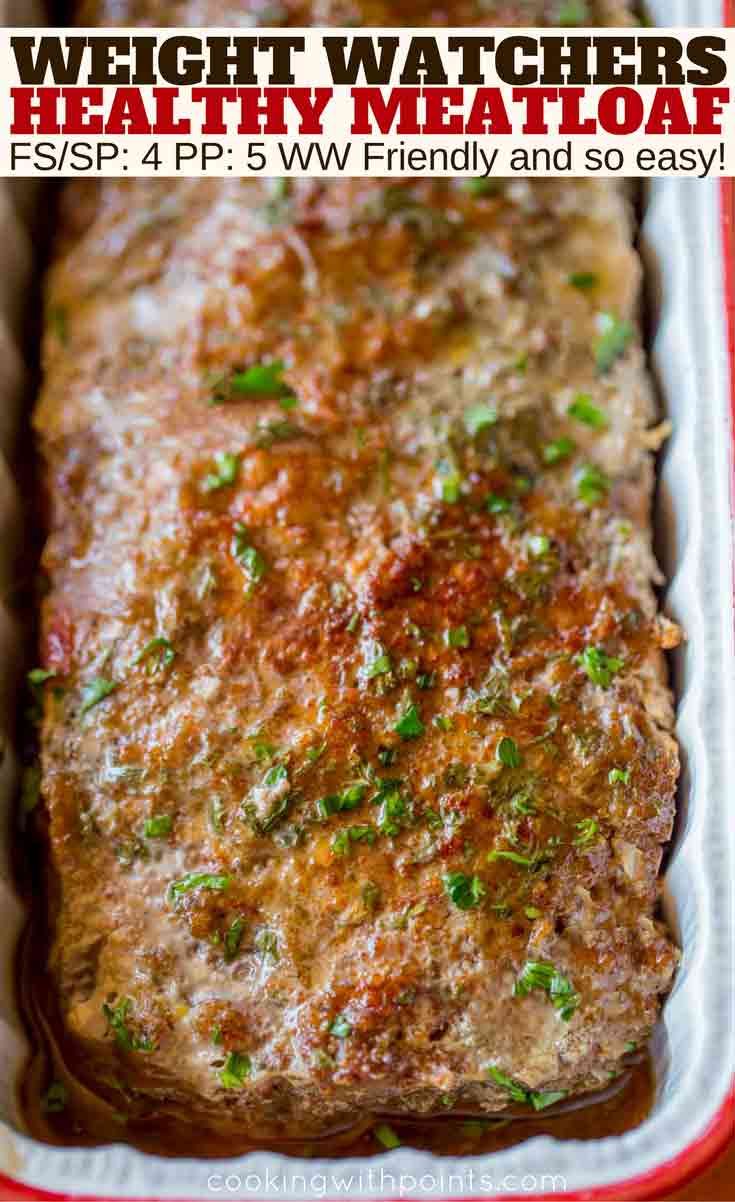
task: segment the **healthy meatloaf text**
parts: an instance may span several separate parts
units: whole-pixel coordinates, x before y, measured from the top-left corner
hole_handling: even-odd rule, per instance
[[[132,1094],[154,1110],[261,1137],[327,1132],[370,1112],[421,1114],[539,1109],[605,1084],[652,1030],[677,957],[656,914],[660,857],[671,831],[678,764],[662,653],[677,633],[656,611],[650,518],[656,412],[635,325],[639,278],[627,199],[606,181],[128,180],[70,185],[49,285],[44,388],[35,416],[53,510],[43,564],[51,584],[43,608],[42,798],[49,825],[50,971],[64,1038],[84,1079],[122,1110]],[[274,20],[261,4],[108,0],[83,6],[81,19],[98,23],[249,24]],[[316,1],[277,7],[279,21],[392,25],[407,20],[414,5]],[[560,2],[486,5],[460,0],[431,15],[437,22],[556,23]],[[597,17],[624,20],[618,5],[605,5]]]

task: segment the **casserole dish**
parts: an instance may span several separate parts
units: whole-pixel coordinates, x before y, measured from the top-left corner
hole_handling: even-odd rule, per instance
[[[732,1060],[729,991],[713,968],[717,957],[726,964],[729,932],[728,875],[720,871],[728,832],[716,805],[723,805],[730,770],[727,733],[731,702],[726,669],[731,659],[731,621],[729,619],[730,547],[726,545],[727,458],[717,459],[726,397],[722,284],[712,275],[698,297],[688,268],[702,261],[716,263],[717,191],[711,184],[698,189],[658,185],[652,191],[644,230],[651,263],[659,264],[663,297],[655,356],[675,433],[665,461],[662,491],[669,489],[672,517],[661,523],[662,533],[671,535],[665,566],[673,567],[670,610],[688,631],[690,643],[678,660],[681,711],[679,734],[686,758],[678,847],[675,849],[667,879],[678,919],[685,958],[658,1042],[659,1094],[651,1119],[625,1137],[587,1145],[588,1156],[576,1145],[537,1140],[483,1162],[443,1161],[405,1150],[390,1153],[390,1161],[343,1162],[338,1166],[315,1160],[306,1165],[259,1153],[213,1172],[211,1164],[191,1161],[167,1162],[116,1148],[108,1153],[44,1149],[21,1136],[10,1141],[33,1181],[50,1183],[48,1175],[63,1168],[72,1174],[71,1188],[84,1189],[78,1171],[104,1173],[119,1165],[125,1180],[122,1192],[150,1196],[198,1196],[225,1189],[229,1194],[279,1194],[284,1179],[298,1181],[304,1171],[312,1193],[335,1191],[352,1174],[354,1191],[388,1197],[396,1190],[407,1195],[472,1196],[473,1188],[486,1197],[497,1191],[507,1194],[523,1167],[521,1190],[571,1191],[616,1181],[621,1151],[645,1170],[647,1159],[708,1113],[710,1093],[721,1099]],[[697,571],[711,591],[699,597],[691,582]],[[681,252],[669,266],[663,246],[676,245]],[[727,581],[727,599],[710,588],[714,580]],[[702,1060],[688,1061],[695,1029],[700,1041],[695,1045]],[[696,1028],[696,1014],[708,1016],[705,1031]],[[98,1188],[109,1194],[113,1182],[102,1176]],[[687,375],[686,364],[697,362],[697,373]],[[691,348],[680,337],[693,331]],[[684,299],[697,302],[690,314]],[[291,1194],[302,1187],[285,1184]]]

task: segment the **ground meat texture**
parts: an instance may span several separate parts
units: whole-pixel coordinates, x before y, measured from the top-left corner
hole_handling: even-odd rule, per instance
[[[635,321],[639,276],[625,194],[608,182],[519,180],[486,187],[458,180],[223,181],[218,180],[105,180],[68,186],[49,285],[44,388],[35,415],[51,501],[43,624],[42,800],[48,818],[53,934],[48,963],[65,1047],[92,1089],[114,1091],[118,1110],[136,1101],[259,1138],[322,1133],[370,1113],[526,1110],[604,1085],[653,1027],[677,954],[655,914],[661,851],[671,831],[678,764],[662,652],[677,634],[657,613],[650,525],[654,408]],[[433,15],[454,24],[491,17],[556,21],[558,3],[481,6],[460,0]],[[395,24],[398,5],[315,3],[279,6],[279,19],[343,20],[346,8],[377,24]],[[192,2],[175,5],[175,24],[266,20],[264,6]],[[162,22],[156,2],[86,4],[84,20]]]

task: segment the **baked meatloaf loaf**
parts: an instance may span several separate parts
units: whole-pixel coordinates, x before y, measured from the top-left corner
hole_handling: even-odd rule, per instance
[[[655,411],[635,321],[639,274],[625,193],[607,181],[126,180],[70,186],[49,285],[44,388],[35,416],[52,501],[43,624],[42,797],[49,828],[50,973],[62,1039],[87,1083],[127,1104],[261,1138],[326,1133],[369,1113],[495,1112],[545,1106],[603,1085],[651,1030],[677,959],[670,937],[655,916],[662,849],[671,833],[677,762],[662,651],[677,633],[657,612],[650,523]],[[84,21],[247,24],[275,18],[256,2],[109,0],[85,6]],[[281,20],[395,25],[410,16],[399,1],[278,4]],[[561,2],[487,5],[458,0],[435,19],[556,22]],[[592,14],[623,19],[618,5]]]

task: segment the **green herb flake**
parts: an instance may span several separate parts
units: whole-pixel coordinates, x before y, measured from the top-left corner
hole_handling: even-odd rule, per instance
[[[256,937],[255,945],[263,960],[269,960],[274,963],[279,962],[278,940],[277,933],[266,928],[260,931]]]
[[[542,911],[536,907],[529,905],[524,908],[524,914],[529,920],[533,921],[541,917]]]
[[[531,869],[535,866],[536,861],[534,859],[509,850],[493,850],[487,854],[487,861],[490,863],[498,861],[506,861],[520,867]]]
[[[596,430],[605,429],[608,425],[608,419],[605,413],[592,403],[592,398],[587,394],[579,393],[567,410],[568,416]]]
[[[606,312],[599,315],[598,320],[598,337],[595,343],[594,351],[597,369],[599,374],[606,374],[625,352],[633,337],[634,330],[632,325],[629,321],[621,319],[614,314]]]
[[[365,666],[364,671],[364,675],[366,679],[372,679],[378,676],[388,674],[392,671],[392,663],[389,654],[380,651],[376,656],[371,663]]]
[[[586,464],[581,467],[575,476],[575,484],[578,497],[587,505],[591,507],[600,503],[610,489],[610,481],[600,469],[594,465]]]
[[[488,512],[495,515],[499,515],[509,512],[512,507],[512,503],[508,498],[495,494],[489,494],[486,499],[486,507]]]
[[[611,785],[618,784],[628,785],[630,778],[630,770],[618,768],[612,768],[608,775],[608,781]]]
[[[211,492],[235,483],[239,469],[239,456],[229,452],[219,452],[214,456],[216,470],[206,475],[203,482],[202,487],[205,492]]]
[[[451,718],[445,715],[437,714],[433,719],[433,725],[445,733],[451,732],[454,728],[453,722]]]
[[[530,1103],[536,1111],[541,1111],[563,1100],[567,1095],[566,1091],[548,1091],[544,1092],[530,1091],[528,1095],[528,1099]]]
[[[528,548],[531,555],[535,558],[541,558],[549,553],[551,546],[551,541],[547,535],[537,534],[529,537],[528,542]]]
[[[448,629],[445,633],[445,642],[448,647],[457,649],[468,648],[471,641],[469,632],[466,625],[462,625],[457,627]]]
[[[220,1082],[225,1089],[242,1089],[246,1079],[252,1073],[252,1062],[248,1055],[233,1050],[228,1055],[224,1066],[219,1075]]]
[[[581,291],[589,291],[597,287],[600,281],[598,273],[581,271],[571,273],[568,278],[568,281],[571,286]]]
[[[84,688],[82,692],[82,700],[80,710],[80,715],[84,715],[94,707],[108,697],[118,686],[116,682],[101,677],[97,677],[90,681]]]
[[[217,891],[223,892],[227,890],[231,882],[230,876],[199,872],[190,872],[180,879],[171,883],[168,890],[169,901],[177,901],[186,894],[196,890]]]
[[[469,910],[477,907],[486,895],[486,889],[480,878],[476,875],[470,876],[461,872],[446,873],[443,878],[443,882],[446,893],[454,905],[461,910]]]
[[[486,1067],[487,1074],[495,1084],[505,1090],[514,1101],[527,1104],[529,1099],[528,1091],[522,1086],[494,1065]]]
[[[373,1129],[373,1133],[376,1139],[382,1146],[388,1150],[392,1150],[401,1146],[401,1140],[392,1128],[386,1124],[379,1124]]]
[[[596,843],[598,839],[600,829],[597,820],[590,818],[586,818],[581,820],[575,824],[575,828],[578,832],[573,841],[574,845],[583,850],[588,848]]]
[[[504,736],[500,740],[496,748],[496,759],[504,766],[513,769],[520,768],[522,761],[522,756],[515,741],[508,736]]]
[[[48,1088],[41,1097],[41,1109],[43,1113],[49,1114],[62,1112],[66,1107],[68,1099],[67,1089],[62,1081],[55,1081],[50,1084]]]
[[[439,496],[444,503],[455,504],[459,502],[461,494],[462,477],[455,465],[443,459],[437,466],[437,480]]]
[[[352,1026],[344,1015],[337,1015],[329,1025],[328,1030],[330,1034],[339,1039],[347,1038],[352,1032]]]
[[[268,566],[265,560],[258,550],[251,544],[248,530],[243,524],[238,522],[235,527],[232,549],[232,553],[237,562],[243,567],[252,584],[257,584],[267,572]]]
[[[31,689],[35,692],[39,689],[49,680],[56,677],[57,673],[56,669],[51,669],[35,668],[27,673],[27,681]]]
[[[338,813],[355,809],[363,799],[367,786],[362,782],[357,782],[339,793],[328,795],[317,800],[316,805],[317,815],[320,819],[324,820],[333,815]]]
[[[125,1051],[140,1051],[147,1052],[153,1050],[153,1045],[147,1038],[139,1037],[132,1033],[127,1024],[128,1015],[132,1007],[132,1000],[128,997],[120,999],[114,1007],[104,1002],[102,1006],[102,1012],[118,1046]]]
[[[231,379],[231,391],[243,396],[266,397],[276,397],[280,398],[293,396],[292,390],[283,382],[284,363],[280,360],[274,360],[267,363],[256,364],[240,372],[234,373]]]
[[[583,652],[575,656],[575,662],[582,667],[591,682],[603,688],[609,688],[614,678],[624,667],[624,661],[619,658],[608,656],[601,647],[587,647]]]
[[[152,816],[146,819],[144,825],[144,836],[148,838],[153,838],[164,837],[171,833],[173,825],[173,818],[169,815],[162,815],[158,816]]]
[[[495,409],[485,404],[478,404],[467,409],[464,414],[464,422],[465,428],[470,437],[475,437],[484,430],[496,424],[499,418]]]
[[[546,992],[563,1021],[569,1021],[577,1007],[580,1000],[568,978],[559,973],[553,964],[540,961],[527,961],[514,986],[513,995],[517,997],[525,997],[534,990]]]
[[[350,853],[352,843],[365,843],[372,845],[378,836],[374,827],[367,825],[347,827],[339,832],[333,837],[331,844],[332,853],[337,856],[344,856]]]
[[[394,731],[404,740],[410,740],[421,736],[425,732],[425,727],[421,719],[420,714],[415,704],[411,703],[406,709],[394,726]]]
[[[556,465],[566,459],[575,452],[576,445],[572,439],[563,435],[562,437],[544,446],[542,452],[542,457],[545,463],[550,466]]]
[[[231,923],[224,937],[224,952],[226,962],[230,962],[235,959],[239,951],[246,923],[242,916],[238,916]]]
[[[165,668],[171,665],[177,653],[169,640],[162,636],[157,636],[149,640],[134,659],[132,664],[137,665],[153,657],[153,666]]]
[[[497,195],[501,188],[501,182],[499,181],[484,177],[462,179],[461,188],[471,196],[476,198]]]

